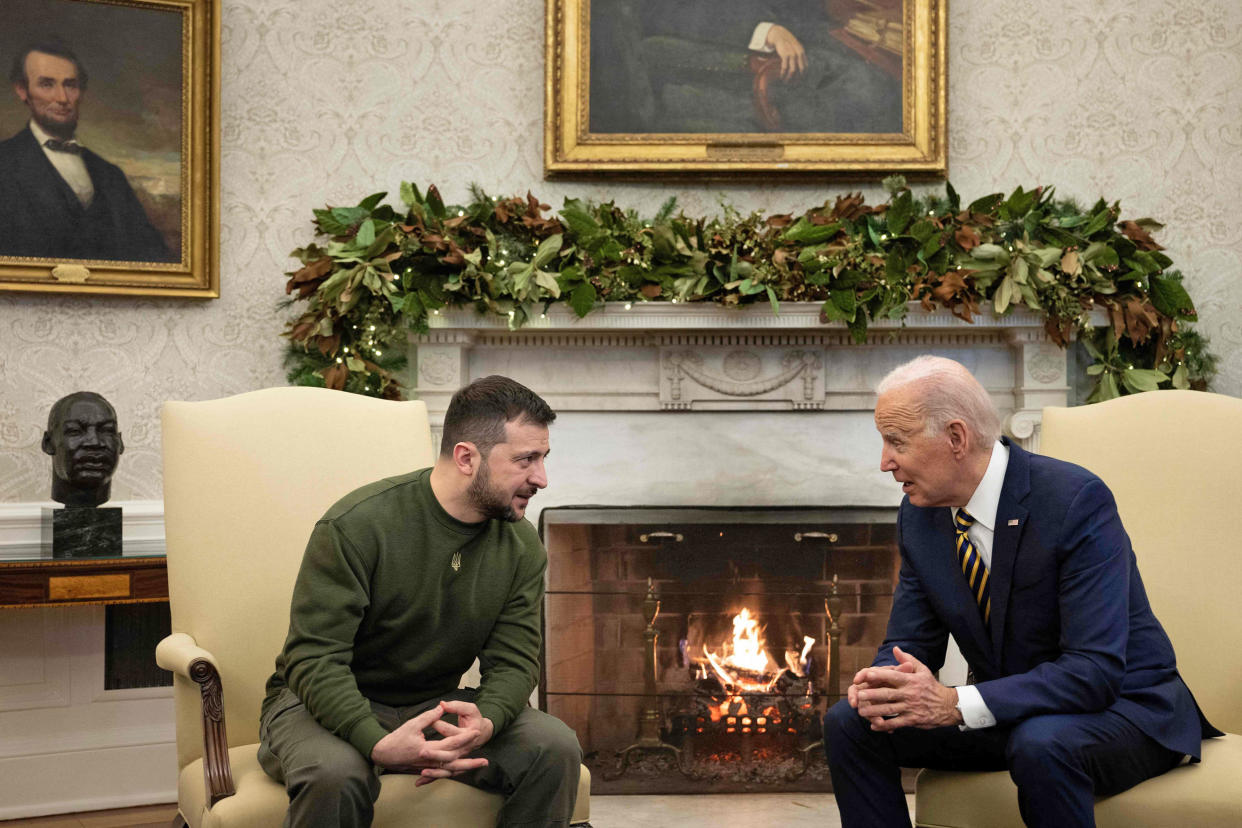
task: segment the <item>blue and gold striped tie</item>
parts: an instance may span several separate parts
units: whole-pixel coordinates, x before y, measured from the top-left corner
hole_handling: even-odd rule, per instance
[[[971,591],[981,610],[985,626],[990,625],[990,602],[989,571],[968,535],[969,528],[974,524],[975,520],[965,509],[959,509],[955,518],[957,559]]]

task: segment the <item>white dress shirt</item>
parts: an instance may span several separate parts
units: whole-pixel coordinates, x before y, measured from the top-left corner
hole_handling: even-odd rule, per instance
[[[989,571],[991,567],[993,541],[998,507],[1009,459],[1009,448],[997,440],[993,447],[989,464],[982,479],[964,509],[974,518],[974,523],[966,533]],[[990,727],[996,724],[995,717],[988,708],[977,688],[972,685],[964,685],[956,688],[958,693],[958,708],[963,716],[964,724],[959,726],[963,731]],[[956,518],[959,507],[953,507],[952,516]]]
[[[93,200],[94,192],[93,183],[81,154],[50,149],[46,145],[46,141],[54,137],[45,132],[37,123],[31,120],[29,126],[37,142],[50,162],[74,192],[83,207],[88,207]]]

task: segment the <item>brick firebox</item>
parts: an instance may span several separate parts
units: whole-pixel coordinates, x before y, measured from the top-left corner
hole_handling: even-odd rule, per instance
[[[541,706],[576,729],[598,792],[829,791],[817,721],[859,668],[870,663],[883,636],[898,568],[892,510],[877,508],[566,508],[544,509],[539,522],[550,557]],[[779,666],[786,651],[798,652],[807,636],[813,639],[803,679],[791,673],[779,682],[788,691],[731,696],[757,709],[713,722],[704,712],[711,699],[693,664],[707,644],[711,649],[730,636],[733,618],[744,606],[759,618],[770,657]],[[832,623],[825,601],[831,596],[836,618],[836,664],[830,664]],[[658,614],[649,628],[653,597],[659,602]]]

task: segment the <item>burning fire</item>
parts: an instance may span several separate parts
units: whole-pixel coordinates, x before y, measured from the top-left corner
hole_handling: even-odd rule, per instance
[[[808,657],[816,639],[805,635],[802,651],[785,649],[783,666],[777,665],[768,653],[760,620],[745,607],[733,619],[733,632],[731,640],[723,641],[715,652],[703,644],[704,659],[696,659],[696,679],[707,679],[713,674],[729,696],[723,702],[710,708],[711,722],[717,722],[726,717],[749,729],[752,724],[762,728],[773,717],[779,715],[776,707],[767,705],[753,717],[745,696],[772,693],[783,675],[790,674],[799,679],[806,679],[810,665]]]

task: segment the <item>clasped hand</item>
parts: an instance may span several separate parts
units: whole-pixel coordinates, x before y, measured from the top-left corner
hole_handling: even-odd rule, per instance
[[[410,719],[376,743],[371,754],[372,761],[386,769],[419,774],[418,786],[486,766],[489,762],[484,758],[468,758],[468,754],[490,740],[494,727],[491,721],[481,715],[476,705],[462,701],[441,701],[438,705]],[[429,740],[423,733],[430,727],[443,738]],[[456,726],[442,718],[447,713],[456,714]]]
[[[898,663],[894,666],[869,667],[859,671],[847,691],[847,701],[862,716],[870,721],[872,730],[890,732],[903,727],[932,728],[961,723],[961,713],[956,709],[957,693],[955,689],[942,685],[925,665],[898,647],[893,647],[893,654]]]

